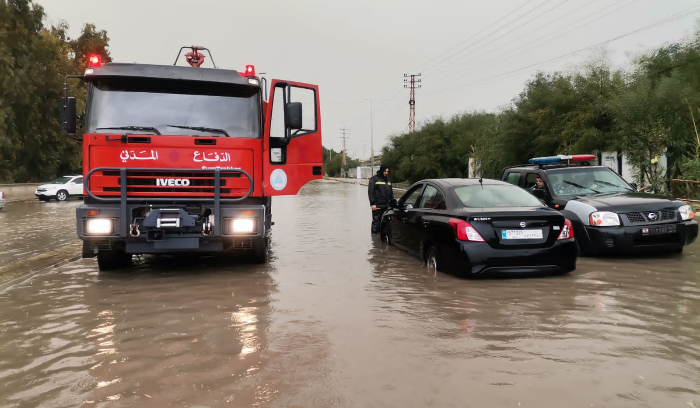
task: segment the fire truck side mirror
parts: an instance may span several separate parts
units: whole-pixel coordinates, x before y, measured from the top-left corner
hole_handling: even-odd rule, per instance
[[[293,130],[297,130],[302,129],[303,124],[302,117],[302,102],[291,102],[286,104],[285,109],[285,123],[286,127]]]
[[[68,134],[72,134],[76,133],[77,129],[76,99],[73,97],[61,98],[60,105],[61,113],[60,118],[61,122],[61,126],[63,133]]]

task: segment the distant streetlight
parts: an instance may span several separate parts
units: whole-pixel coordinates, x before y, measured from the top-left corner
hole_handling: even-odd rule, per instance
[[[375,163],[374,159],[373,140],[373,100],[370,98],[365,98],[365,99],[370,101],[370,106],[371,120],[370,124],[371,128],[371,141],[370,145],[371,151],[371,160],[372,172],[374,171],[374,167]]]

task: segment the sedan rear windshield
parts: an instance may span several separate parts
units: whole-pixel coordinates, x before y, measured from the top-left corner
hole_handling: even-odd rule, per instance
[[[476,185],[472,186],[461,186],[454,189],[455,193],[465,206],[470,207],[539,207],[543,205],[539,200],[528,192],[516,186],[506,185]]]

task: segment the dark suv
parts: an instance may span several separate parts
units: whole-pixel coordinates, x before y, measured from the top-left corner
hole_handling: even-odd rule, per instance
[[[502,180],[529,190],[549,206],[562,212],[572,223],[580,252],[586,256],[607,252],[628,252],[658,250],[681,253],[685,245],[695,242],[698,234],[698,224],[694,219],[693,209],[684,202],[646,193],[641,193],[608,167],[590,165],[586,162],[571,161],[572,156],[557,156],[550,158],[530,159],[531,164],[508,167],[503,171]],[[536,187],[538,175],[544,182],[544,190]]]

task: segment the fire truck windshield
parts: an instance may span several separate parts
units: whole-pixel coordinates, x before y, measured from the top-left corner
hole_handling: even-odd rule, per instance
[[[259,88],[252,86],[188,81],[129,78],[100,78],[92,81],[87,113],[87,133],[124,133],[120,128],[155,134],[183,136],[206,136],[248,138],[260,138],[260,113],[261,105]]]

